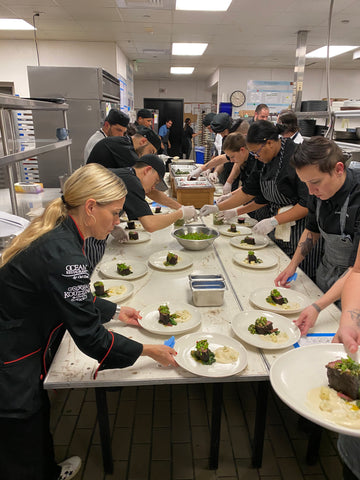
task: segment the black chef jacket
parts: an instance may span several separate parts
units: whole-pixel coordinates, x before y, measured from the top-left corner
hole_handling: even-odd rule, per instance
[[[316,210],[317,198],[313,195],[309,196],[308,204],[309,212],[306,219],[306,228],[312,232],[319,233],[319,226],[320,225],[321,229],[327,233],[340,235],[340,211],[348,195],[350,194],[344,233],[351,236],[354,244],[353,263],[356,257],[357,249],[360,237],[360,171],[346,168],[346,181],[335,195],[329,199],[321,201],[319,215],[319,225],[316,220]]]
[[[108,168],[120,168],[133,166],[139,159],[133,145],[132,138],[127,137],[112,136],[114,137],[107,137],[96,143],[91,152],[87,161],[87,163],[98,163]]]
[[[154,215],[148,203],[145,199],[146,195],[140,180],[136,175],[134,168],[119,168],[117,169],[110,169],[123,180],[127,188],[128,193],[127,193],[125,201],[124,208],[129,220],[136,220],[140,217],[150,215]]]
[[[290,165],[290,160],[297,146],[290,139],[286,143],[281,168],[278,174],[280,158],[280,152],[270,163],[264,164],[257,159],[257,164],[252,171],[243,188],[244,193],[255,196],[254,201],[259,204],[265,204],[269,203],[267,199],[263,197],[260,187],[260,178],[265,181],[273,179],[277,176],[276,183],[278,191],[290,199],[292,205],[299,204],[306,208],[309,196],[307,186],[299,178],[296,173],[295,168]]]
[[[74,221],[69,217],[51,231],[43,235],[14,257],[0,269],[0,417],[25,418],[35,413],[42,406],[42,377],[44,373],[44,360],[53,335],[63,324],[81,351],[102,363],[102,368],[122,368],[133,364],[142,352],[142,345],[125,337],[109,331],[102,326],[102,322],[109,321],[115,313],[116,304],[101,299],[95,303],[90,288],[90,282],[87,261],[83,251],[84,240]]]

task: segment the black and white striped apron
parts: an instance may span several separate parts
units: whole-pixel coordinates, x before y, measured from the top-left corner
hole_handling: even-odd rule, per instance
[[[104,255],[106,244],[106,240],[99,240],[93,237],[88,237],[85,241],[84,252],[85,250],[85,255],[88,261],[89,268],[89,272],[90,276],[91,276],[96,266],[100,261]]]
[[[292,204],[292,200],[278,190],[277,180],[283,164],[285,148],[287,139],[281,139],[281,148],[279,154],[279,165],[274,177],[268,180],[262,179],[262,174],[265,167],[265,163],[260,176],[260,186],[263,197],[269,202],[270,215],[273,216],[277,215],[279,208],[287,206]],[[297,247],[300,238],[305,228],[305,217],[296,221],[294,226],[291,227],[290,242],[285,242],[275,238],[275,231],[271,232],[269,236],[291,259]],[[321,256],[322,242],[318,241],[316,245],[299,266],[310,278],[314,279]]]

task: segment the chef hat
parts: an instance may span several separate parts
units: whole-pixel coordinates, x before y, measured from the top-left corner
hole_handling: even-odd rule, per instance
[[[203,124],[205,127],[210,126],[211,123],[216,114],[212,112],[211,112],[207,114],[206,114],[203,120]]]
[[[223,112],[223,113],[216,114],[211,122],[211,129],[216,133],[220,133],[227,129],[229,129],[231,125],[231,118],[228,114]]]
[[[111,109],[105,119],[110,125],[114,125],[118,124],[124,127],[127,127],[129,123],[130,119],[126,114],[120,111],[115,109]]]

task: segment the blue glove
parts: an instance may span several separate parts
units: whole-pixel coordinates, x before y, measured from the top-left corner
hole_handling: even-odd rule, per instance
[[[287,278],[286,284],[287,283],[288,283],[292,281],[295,281],[296,280],[298,275],[296,271],[294,274]]]
[[[172,348],[174,347],[175,343],[175,337],[173,336],[171,337],[167,340],[164,341],[164,345],[168,346]]]

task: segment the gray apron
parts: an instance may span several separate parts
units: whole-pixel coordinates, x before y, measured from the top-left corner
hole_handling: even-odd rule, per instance
[[[351,265],[351,258],[354,248],[353,242],[350,236],[344,233],[346,221],[347,211],[350,195],[349,193],[342,207],[340,213],[340,234],[329,234],[322,230],[319,226],[319,230],[324,240],[324,252],[316,273],[316,283],[323,292],[327,291]],[[319,225],[319,215],[321,203],[321,199],[317,199],[316,212],[316,218],[318,225]]]
[[[284,156],[285,147],[287,140],[283,138],[281,141],[281,145],[278,168],[273,178],[268,180],[262,180],[262,174],[260,174],[260,186],[263,197],[269,202],[269,207],[271,216],[276,215],[281,207],[287,206],[292,204],[292,200],[280,192],[279,191],[276,182],[282,167]],[[296,221],[294,226],[291,227],[290,242],[285,242],[275,238],[274,231],[269,233],[269,236],[291,259],[294,254],[303,231],[305,228],[305,217]],[[301,263],[299,266],[310,278],[314,278],[320,259],[320,253],[322,246],[322,242],[317,242],[317,244]]]

